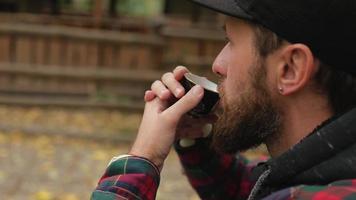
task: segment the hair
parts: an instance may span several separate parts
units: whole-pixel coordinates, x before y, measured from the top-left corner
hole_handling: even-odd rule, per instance
[[[314,78],[314,80],[317,86],[316,89],[323,94],[327,96],[329,104],[334,114],[341,114],[356,106],[356,76],[354,76],[349,73],[339,70],[335,67],[330,66],[320,61],[319,69]],[[272,53],[280,48],[286,40],[280,37],[273,32],[262,26],[262,25],[251,22],[255,35],[255,44],[258,54],[263,58],[265,58]]]
[[[319,70],[315,76],[315,80],[317,84],[321,87],[322,91],[326,92],[328,97],[329,103],[335,114],[339,114],[343,113],[356,106],[356,77],[346,72],[335,69],[335,67],[332,67],[321,62],[319,66]]]

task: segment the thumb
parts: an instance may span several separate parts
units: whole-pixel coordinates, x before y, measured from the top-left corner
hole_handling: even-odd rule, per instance
[[[178,117],[179,118],[192,109],[196,106],[198,105],[198,104],[201,100],[204,94],[204,90],[201,86],[197,85],[196,85],[185,95],[174,104],[168,108],[164,111],[167,115],[174,116]]]

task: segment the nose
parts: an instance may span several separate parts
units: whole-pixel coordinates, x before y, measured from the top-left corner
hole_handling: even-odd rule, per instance
[[[216,74],[220,76],[226,76],[227,72],[228,60],[229,54],[228,45],[230,44],[227,44],[220,52],[213,63],[212,67],[212,71]]]

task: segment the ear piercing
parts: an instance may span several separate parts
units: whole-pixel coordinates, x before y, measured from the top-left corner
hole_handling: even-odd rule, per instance
[[[278,87],[280,88],[278,89],[280,94],[283,94],[283,88],[282,87]]]

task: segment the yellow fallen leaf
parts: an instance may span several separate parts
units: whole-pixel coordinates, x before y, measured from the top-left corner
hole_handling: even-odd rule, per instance
[[[50,200],[54,199],[52,193],[48,192],[50,191],[43,190],[41,191],[37,191],[39,192],[35,193],[34,198],[36,200]]]

